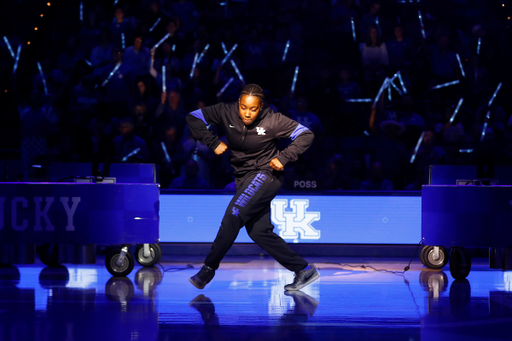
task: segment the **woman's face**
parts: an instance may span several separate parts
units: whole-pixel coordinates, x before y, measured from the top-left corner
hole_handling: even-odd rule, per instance
[[[374,28],[373,27],[370,31],[370,38],[373,40],[371,41],[376,41],[378,36],[378,30]]]
[[[144,94],[146,90],[146,87],[144,83],[141,81],[140,80],[137,84],[139,91],[141,95],[145,95]]]
[[[243,95],[239,100],[239,114],[242,120],[245,125],[251,125],[256,119],[259,113],[263,106],[263,102],[260,98],[255,96]]]

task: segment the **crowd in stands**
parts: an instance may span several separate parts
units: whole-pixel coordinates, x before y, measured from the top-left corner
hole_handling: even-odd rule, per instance
[[[430,165],[468,165],[491,159],[494,164],[510,164],[512,160],[512,107],[509,102],[512,50],[507,1],[447,0],[391,0],[387,1],[353,0],[146,0],[112,1],[94,0],[54,2],[43,1],[6,1],[0,8],[11,16],[4,20],[0,68],[4,113],[1,143],[19,149],[22,169],[19,180],[35,180],[33,165],[54,162],[102,162],[155,163],[162,188],[179,189],[234,189],[229,155],[218,156],[191,135],[184,118],[189,112],[220,102],[236,101],[244,84],[255,83],[265,88],[267,105],[313,130],[316,137],[313,146],[295,163],[286,166],[285,189],[306,191],[331,190],[419,190],[425,181]],[[223,136],[216,126],[208,126],[214,133]],[[292,92],[292,83],[297,69],[297,81]]]

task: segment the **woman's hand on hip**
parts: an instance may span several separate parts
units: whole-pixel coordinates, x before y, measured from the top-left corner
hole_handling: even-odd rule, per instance
[[[280,171],[284,169],[284,167],[280,161],[276,158],[275,158],[271,160],[269,164],[272,168],[278,171]]]

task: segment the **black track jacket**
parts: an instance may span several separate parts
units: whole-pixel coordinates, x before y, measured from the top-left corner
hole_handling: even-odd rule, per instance
[[[271,108],[265,107],[252,124],[246,127],[239,114],[238,102],[231,103],[221,103],[191,112],[186,116],[186,120],[193,135],[203,143],[214,150],[220,143],[219,139],[208,130],[205,126],[212,124],[222,127],[227,137],[228,145],[232,152],[230,162],[235,170],[234,174],[238,180],[248,173],[254,170],[274,170],[268,165],[272,159],[276,158],[285,166],[288,162],[297,160],[298,156],[308,149],[313,141],[314,135],[310,130],[297,122],[279,113],[274,112]],[[276,144],[278,138],[289,138],[293,141],[286,149],[279,151]]]

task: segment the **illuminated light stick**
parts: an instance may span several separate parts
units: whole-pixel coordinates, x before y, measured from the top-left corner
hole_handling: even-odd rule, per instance
[[[461,98],[458,103],[456,108],[449,121],[451,124],[454,121],[457,114],[464,100],[465,99]]]
[[[113,6],[115,6],[118,2],[118,0],[114,0]]]
[[[465,72],[462,64],[461,61],[459,54],[457,52],[456,57],[458,61],[458,62],[461,72],[462,75],[465,79],[466,75],[465,77]]]
[[[152,49],[157,49],[160,45],[161,44],[167,39],[170,37],[170,33],[167,33],[161,40],[154,45]]]
[[[199,55],[197,52],[194,57],[194,59],[192,67],[190,74],[190,78],[192,78],[196,67],[197,62]]]
[[[380,30],[379,20],[378,16],[376,16],[375,21],[375,23],[379,29],[380,32]]]
[[[372,102],[372,99],[366,98],[368,99],[346,99],[345,102],[362,103],[368,103]]]
[[[484,142],[483,141],[485,137],[486,132],[488,124],[488,122],[486,121],[483,126],[482,132],[481,135],[480,142]]]
[[[131,152],[124,157],[123,157],[121,161],[123,162],[127,161],[130,157],[136,155],[140,150],[140,148],[137,148]]]
[[[165,157],[167,162],[170,163],[171,161],[171,160],[166,147],[164,142],[162,140],[161,145],[163,152],[164,150]]]
[[[354,42],[357,40],[356,37],[355,25],[353,17],[351,17],[351,24],[352,34]]]
[[[151,32],[154,30],[161,20],[160,16],[149,30]]]
[[[48,91],[45,77],[41,66],[40,62],[37,62],[37,64],[42,80],[44,88],[45,94],[45,96],[48,96]]]
[[[481,42],[481,37],[479,37],[477,47],[477,54],[480,54]]]
[[[405,86],[402,78],[401,73],[399,70],[397,73],[400,83],[401,86],[405,94],[407,94],[407,90]]]
[[[399,96],[403,96],[403,95],[402,91],[398,88],[399,87],[392,82],[394,81],[390,81],[391,86],[401,95]]]
[[[221,42],[221,44],[223,51],[225,55],[229,53],[228,52],[224,42]]]
[[[104,87],[119,68],[121,65],[121,63],[119,62],[110,73],[109,75],[102,84],[102,87]]]
[[[198,61],[197,59],[197,63],[201,63],[199,62],[201,61],[203,57],[206,53],[210,46],[211,45],[207,44],[199,56]]]
[[[490,119],[491,111],[489,110],[486,115],[486,119],[489,120]]]
[[[368,131],[365,130],[364,133],[366,136],[370,136],[370,132],[369,134]]]
[[[410,163],[412,164],[414,161],[416,157],[418,151],[420,147],[422,142],[423,142],[423,137],[424,139],[425,132],[422,132],[422,133],[416,145],[413,155],[411,156]]]
[[[385,89],[388,85],[389,79],[387,76],[383,83],[379,90],[379,91],[373,102],[372,108],[373,107],[374,108],[379,100],[380,97]]]
[[[424,39],[426,38],[425,30],[424,29],[424,25],[422,17],[421,11],[418,11],[418,15],[420,23],[421,28],[421,32]]]
[[[234,79],[233,77],[228,80],[228,81],[221,90],[217,93],[217,97],[220,97],[222,94],[232,82]]]
[[[391,90],[390,82],[388,80],[388,87],[387,85],[388,95],[388,100],[391,101],[392,101],[392,97]]]
[[[221,63],[221,66],[225,64],[226,62],[231,56],[234,51],[237,47],[238,46],[236,43],[224,58]]]
[[[238,68],[234,60],[231,59],[230,61],[234,69],[237,74],[237,75],[242,82],[245,83],[245,81]]]
[[[162,92],[165,93],[166,93],[166,66],[164,65],[162,65]]]
[[[90,61],[86,60],[83,60],[87,63],[86,64],[92,67],[92,63]]]
[[[125,49],[125,37],[124,33],[121,33],[122,43],[122,49]]]
[[[176,44],[173,44],[172,47],[172,51],[174,52],[176,48]]]
[[[499,83],[493,95],[489,101],[488,106],[490,107],[492,104],[500,89],[502,85],[502,83]]]
[[[14,65],[13,69],[13,73],[15,74],[17,69],[20,56],[22,45],[19,45],[18,47],[16,56]]]
[[[462,153],[472,153],[473,151],[473,149],[459,149],[459,152]]]
[[[284,51],[282,59],[282,62],[284,62],[286,58],[287,53],[290,45],[290,40],[287,40],[287,41]]]
[[[80,5],[80,21],[83,21],[83,3],[81,0]]]
[[[13,59],[15,59],[15,55],[13,50],[9,42],[7,37],[5,35],[3,38]]]
[[[293,80],[291,90],[292,94],[294,93],[297,79],[299,70],[299,66],[296,66],[296,67]]]
[[[460,81],[458,80],[456,80],[451,82],[440,84],[441,85],[437,85],[433,87],[432,86],[432,90],[436,89],[440,89],[441,88],[446,87],[460,83]]]

